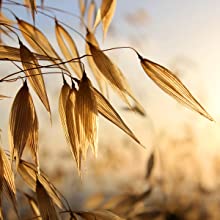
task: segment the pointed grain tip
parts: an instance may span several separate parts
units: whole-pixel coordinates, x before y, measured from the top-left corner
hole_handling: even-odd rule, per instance
[[[54,18],[55,24],[55,25],[59,25],[58,21],[57,21],[56,17]]]
[[[144,59],[138,52],[136,52],[138,57],[141,61]]]
[[[13,15],[17,21],[18,22],[20,22],[20,20],[14,13]]]

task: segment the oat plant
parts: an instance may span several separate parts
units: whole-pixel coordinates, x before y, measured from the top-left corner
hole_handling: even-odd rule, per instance
[[[10,202],[17,219],[24,219],[23,214],[18,210],[16,193],[15,176],[19,175],[33,192],[32,196],[23,191],[23,195],[29,203],[32,216],[28,219],[64,219],[64,215],[67,215],[66,219],[83,219],[87,220],[96,219],[113,219],[118,220],[123,218],[116,215],[107,205],[98,210],[90,211],[74,211],[63,196],[54,186],[40,167],[39,156],[39,129],[38,116],[35,109],[35,101],[32,97],[32,91],[36,94],[48,114],[49,119],[53,121],[50,104],[50,98],[47,93],[47,84],[44,79],[44,74],[51,78],[55,74],[59,74],[63,85],[60,91],[58,106],[61,125],[80,176],[83,160],[87,159],[87,152],[90,147],[95,156],[98,154],[98,120],[101,115],[122,130],[140,146],[145,147],[138,139],[119,114],[109,99],[107,89],[112,90],[118,95],[126,107],[139,113],[144,118],[146,114],[144,108],[135,95],[118,63],[113,62],[107,51],[112,50],[130,50],[134,52],[134,58],[141,62],[137,68],[142,68],[142,72],[152,79],[159,88],[182,104],[200,114],[210,121],[214,120],[180,80],[171,71],[157,63],[148,59],[131,46],[124,46],[105,49],[101,48],[96,37],[97,27],[102,24],[103,42],[108,35],[108,30],[116,9],[117,0],[103,0],[99,6],[95,0],[88,1],[84,0],[72,1],[73,5],[79,5],[80,15],[75,16],[82,28],[72,27],[55,16],[56,12],[66,14],[70,13],[59,9],[47,6],[47,1],[42,0],[39,4],[34,0],[15,1],[11,0],[0,0],[0,32],[1,36],[0,53],[1,63],[12,63],[18,70],[6,75],[1,74],[0,83],[13,83],[17,81],[21,84],[13,98],[10,94],[0,94],[0,101],[11,97],[15,100],[10,108],[9,127],[9,152],[0,146],[0,220],[7,214],[2,206],[6,198]],[[51,29],[54,33],[62,55],[55,50],[53,45],[47,37],[36,24],[36,19],[40,15],[55,25]],[[21,20],[15,12],[18,8],[24,12],[28,10],[32,17],[30,21]],[[73,37],[73,32],[79,35],[85,46],[85,51],[79,51]],[[127,198],[127,204],[131,206],[135,202],[139,201],[150,193],[145,191],[145,194]],[[28,162],[23,155],[25,151],[30,151],[32,158],[32,162]],[[149,178],[153,165],[153,156],[151,156],[147,176]],[[87,71],[92,72],[98,86],[89,78]],[[12,46],[7,43],[8,38],[13,39],[17,46]],[[88,66],[84,64],[87,60]]]

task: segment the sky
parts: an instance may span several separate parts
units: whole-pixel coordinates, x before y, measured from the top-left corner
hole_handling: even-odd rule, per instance
[[[145,145],[152,146],[152,141],[151,132],[149,128],[151,120],[158,133],[162,129],[172,135],[179,136],[183,135],[183,129],[184,125],[188,124],[192,127],[197,138],[198,152],[202,159],[207,157],[207,153],[212,155],[219,153],[220,111],[219,97],[220,91],[220,65],[219,61],[220,53],[220,30],[219,26],[220,14],[220,1],[214,0],[189,0],[181,1],[171,0],[167,1],[157,0],[140,0],[134,1],[122,0],[118,0],[116,10],[109,33],[105,42],[103,44],[102,37],[101,28],[98,29],[97,36],[103,49],[118,46],[132,46],[138,50],[143,56],[148,58],[167,67],[176,73],[193,94],[216,120],[216,123],[211,123],[204,118],[181,105],[164,93],[148,78],[141,68],[135,55],[132,51],[124,50],[108,52],[108,54],[118,64],[125,74],[138,99],[142,102],[148,114],[150,119],[137,116],[131,117],[131,113],[122,111],[122,103],[118,101],[114,103],[118,108],[120,112],[137,135]],[[77,1],[71,0],[45,0],[45,4],[54,7],[69,11],[75,14],[79,14]],[[40,15],[36,22],[37,26],[43,29],[50,40],[57,48],[51,21]],[[57,13],[57,17],[63,21],[79,28],[79,23],[77,18]],[[31,19],[25,10],[17,9],[17,16]],[[82,49],[84,45],[81,40],[76,34],[72,32],[78,46]],[[107,127],[117,136],[118,132],[117,128]],[[5,127],[7,123],[6,116],[2,119]],[[7,108],[10,101],[6,101],[3,105]],[[55,94],[59,91],[55,89],[49,92]],[[8,87],[3,87],[2,91],[8,91]],[[107,137],[101,137],[103,140],[108,141],[108,134]],[[51,101],[55,104],[57,100],[55,99]],[[58,135],[55,127],[53,130]],[[56,143],[51,138],[52,144]],[[46,118],[45,113],[43,118]]]

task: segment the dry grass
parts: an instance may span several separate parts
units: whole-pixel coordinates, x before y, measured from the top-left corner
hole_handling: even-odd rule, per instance
[[[98,151],[98,119],[100,114],[123,131],[139,145],[145,147],[123,120],[111,103],[106,91],[110,88],[120,97],[128,109],[138,113],[142,116],[146,116],[145,110],[135,96],[118,64],[114,63],[110,57],[105,54],[106,50],[129,49],[134,52],[144,71],[163,91],[178,101],[210,120],[215,121],[190,92],[177,76],[166,68],[141,56],[139,52],[133,47],[119,47],[102,50],[94,33],[101,22],[103,29],[103,39],[105,39],[116,8],[117,0],[103,0],[96,13],[96,1],[90,1],[89,7],[84,0],[79,1],[81,14],[78,18],[86,30],[85,34],[80,33],[75,27],[70,27],[47,11],[68,13],[55,8],[46,8],[43,0],[39,6],[35,0],[26,0],[22,3],[9,0],[1,1],[0,31],[1,35],[0,58],[1,62],[10,62],[19,70],[1,77],[0,83],[12,83],[21,80],[22,86],[15,95],[10,114],[9,129],[10,153],[0,147],[0,219],[54,219],[117,220],[128,219],[132,220],[151,219],[204,219],[213,212],[204,210],[205,202],[200,201],[200,198],[211,196],[213,192],[207,192],[198,181],[196,187],[192,189],[189,194],[181,194],[182,187],[176,188],[175,184],[181,184],[182,178],[166,171],[166,167],[169,162],[162,158],[162,154],[157,146],[149,155],[145,178],[146,186],[138,192],[132,192],[107,198],[101,194],[90,199],[82,210],[73,210],[67,200],[58,190],[40,168],[38,135],[39,131],[37,113],[34,106],[35,101],[32,97],[32,92],[39,98],[49,115],[52,123],[51,109],[47,91],[47,85],[44,80],[44,75],[50,75],[52,82],[54,73],[60,75],[60,80],[63,84],[59,98],[59,110],[61,122],[66,138],[71,150],[79,174],[82,175],[82,168],[87,158],[87,153],[90,148],[97,157]],[[45,34],[34,24],[38,14],[43,15],[54,22],[56,38],[62,54],[58,54]],[[27,22],[15,16],[17,10],[11,11],[10,4],[30,12],[33,22]],[[68,29],[76,32],[82,39],[86,47],[86,51],[82,56]],[[90,67],[99,86],[100,91],[95,87],[87,74],[87,68],[84,64],[83,58],[87,58]],[[5,42],[9,36],[18,43],[20,47],[13,47]],[[28,148],[33,158],[29,161],[24,153]],[[22,178],[27,187],[16,185]],[[3,14],[7,11],[11,13],[13,18],[9,19]],[[0,95],[0,100],[10,98],[6,95]],[[102,172],[108,172],[104,165],[101,165]],[[157,167],[160,163],[160,173],[158,178]],[[87,13],[87,25],[84,19]],[[125,156],[122,151],[120,157]],[[169,179],[173,181],[171,185]]]

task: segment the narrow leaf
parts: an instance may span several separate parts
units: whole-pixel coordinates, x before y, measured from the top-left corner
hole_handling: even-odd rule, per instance
[[[97,115],[98,113],[96,100],[95,96],[93,92],[93,88],[90,81],[87,77],[85,73],[84,73],[79,85],[79,89],[77,93],[76,92],[75,111],[75,117],[76,125],[80,147],[82,150],[83,155],[85,158],[88,146],[89,144],[92,148],[93,152],[97,155],[97,119],[98,121]]]
[[[36,192],[38,203],[38,204],[42,219],[45,220],[57,220],[59,219],[55,208],[53,203],[50,197],[47,192],[47,191],[38,179],[37,178],[36,187]]]
[[[37,60],[34,56],[32,52],[25,46],[20,42],[20,54],[21,60],[24,70],[25,73],[34,90],[42,102],[46,109],[49,113],[51,115],[50,107],[48,98],[43,77],[41,71],[40,66]],[[32,68],[36,68],[37,69],[32,69]]]
[[[61,26],[55,19],[55,28],[57,41],[62,52],[66,60],[68,60],[79,57],[79,54],[75,43],[68,32],[63,28],[65,27]],[[70,62],[68,63],[73,70],[79,78],[81,78],[83,74],[83,70],[81,64],[80,66],[80,62]],[[65,38],[65,42],[64,40]]]
[[[145,72],[162,90],[171,96],[179,102],[183,104],[202,115],[211,121],[215,121],[214,120],[206,111],[200,104],[192,95],[189,91],[177,77],[171,71],[164,67],[160,65],[142,57],[138,55],[139,58],[142,66]]]
[[[26,81],[18,92],[15,98],[11,109],[9,125],[9,137],[11,145],[11,162],[15,156],[17,167],[21,157],[25,148],[26,147],[30,149],[36,164],[38,165],[38,122],[36,113],[32,98],[31,97],[28,89]]]
[[[98,112],[108,120],[110,121],[125,132],[126,133],[139,144],[142,146],[142,145],[140,142],[133,133],[124,122],[119,115],[108,101],[103,95],[94,88],[94,92],[97,104],[97,106]]]

